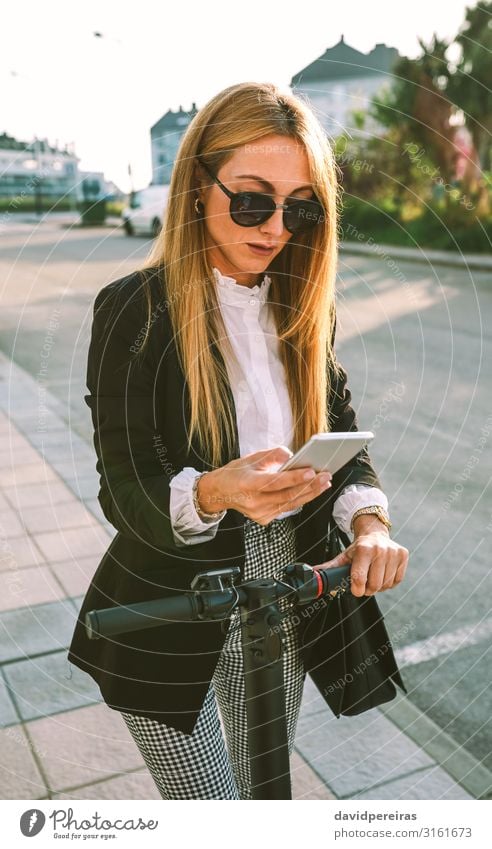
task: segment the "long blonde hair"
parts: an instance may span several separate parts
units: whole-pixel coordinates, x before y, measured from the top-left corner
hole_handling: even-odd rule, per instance
[[[296,96],[283,92],[273,83],[243,82],[224,89],[201,108],[190,123],[181,141],[172,173],[163,227],[141,269],[162,266],[162,284],[180,362],[188,389],[190,410],[188,450],[194,437],[206,462],[214,468],[220,465],[225,443],[230,460],[234,442],[234,420],[227,394],[228,378],[223,359],[213,356],[212,345],[218,346],[220,354],[232,353],[218,303],[215,278],[206,253],[204,223],[193,208],[198,189],[196,169],[198,155],[216,173],[237,148],[269,134],[283,135],[297,140],[304,145],[309,162],[312,186],[325,211],[324,221],[308,233],[292,236],[267,269],[271,282],[268,295],[279,339],[279,354],[284,367],[294,422],[294,452],[314,433],[330,430],[328,402],[330,387],[329,365],[338,368],[331,344],[335,318],[335,284],[337,261],[339,214],[339,191],[338,170],[328,138],[309,106]],[[149,326],[152,307],[150,287],[143,274],[149,309]],[[138,353],[143,351],[148,333]]]

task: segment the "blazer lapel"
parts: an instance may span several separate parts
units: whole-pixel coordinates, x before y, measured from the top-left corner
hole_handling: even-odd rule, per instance
[[[238,459],[240,455],[240,449],[237,422],[237,413],[234,398],[228,378],[225,382],[225,388],[233,423],[233,444],[231,456],[226,456],[225,439],[225,434],[223,434],[223,451],[221,464],[223,465],[234,459]],[[215,340],[211,345],[212,354],[217,363],[221,366],[227,375],[227,370],[224,359]]]

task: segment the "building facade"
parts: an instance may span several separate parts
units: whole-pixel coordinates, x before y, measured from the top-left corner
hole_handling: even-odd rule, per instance
[[[361,110],[366,111],[372,97],[392,85],[392,69],[400,56],[398,50],[378,42],[369,53],[365,54],[349,46],[342,35],[340,41],[311,63],[293,76],[290,85],[294,93],[306,98],[329,136],[333,139],[347,130],[357,134],[357,125],[352,113]],[[379,128],[375,120],[366,115],[364,132],[377,133]]]
[[[78,179],[78,159],[74,152],[66,146],[63,150],[50,146],[47,141],[35,138],[33,142],[22,142],[4,132],[0,137],[0,198],[10,199],[42,196],[54,201],[63,198],[71,198],[75,203]]]
[[[356,111],[366,111],[372,97],[392,85],[392,70],[400,55],[397,49],[379,42],[367,55],[349,46],[342,35],[340,41],[292,77],[290,84],[293,93],[300,95],[307,100],[329,136],[333,138],[348,130],[357,135],[358,129],[352,113]],[[174,163],[181,139],[187,127],[198,110],[194,101],[190,110],[185,112],[180,104],[178,111],[168,110],[151,128],[152,184],[169,184]],[[366,115],[364,132],[377,133],[379,128],[375,120]]]
[[[189,112],[183,110],[181,104],[177,111],[168,110],[151,128],[152,183],[156,185],[169,184],[174,163],[181,139],[188,125],[198,110],[194,101]]]

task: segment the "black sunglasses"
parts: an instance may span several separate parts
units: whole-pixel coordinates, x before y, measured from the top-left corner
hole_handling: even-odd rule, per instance
[[[219,179],[202,160],[198,158],[199,162],[210,176],[230,199],[230,205],[229,209],[232,220],[241,227],[252,227],[260,225],[269,219],[278,207],[283,209],[283,222],[285,227],[290,233],[295,234],[310,230],[318,223],[322,223],[325,219],[323,207],[317,199],[293,199],[289,204],[276,204],[271,196],[263,193],[246,191],[235,193],[226,188]]]

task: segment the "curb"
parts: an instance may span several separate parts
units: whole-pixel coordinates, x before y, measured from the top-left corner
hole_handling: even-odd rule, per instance
[[[91,227],[115,228],[122,227],[123,223],[121,217],[116,215],[107,215],[104,222],[100,224],[81,224],[81,214],[77,212],[70,213],[50,214],[44,212],[39,216],[35,213],[26,213],[18,216],[12,215],[10,225],[23,224],[39,225],[48,223],[57,225],[62,229],[88,229]]]
[[[405,697],[401,697],[391,703],[380,705],[379,710],[408,737],[430,756],[470,794],[476,799],[490,799],[492,795],[492,773],[471,754],[417,707]]]
[[[470,254],[466,255],[449,251],[441,251],[423,248],[409,248],[393,245],[386,245],[375,242],[370,246],[349,241],[340,242],[340,249],[346,253],[361,254],[378,258],[386,256],[398,259],[434,265],[444,265],[462,269],[485,270],[492,271],[492,254]]]

